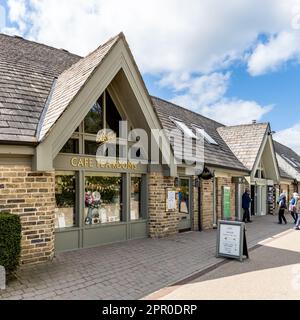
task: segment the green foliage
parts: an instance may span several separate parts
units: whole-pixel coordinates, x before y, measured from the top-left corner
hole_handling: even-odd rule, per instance
[[[20,258],[21,248],[21,222],[19,216],[8,213],[0,212],[0,265],[4,266],[8,273],[13,272],[18,267]]]

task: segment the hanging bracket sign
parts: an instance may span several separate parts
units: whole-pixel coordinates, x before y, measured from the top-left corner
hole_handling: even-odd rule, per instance
[[[236,259],[243,261],[245,257],[249,258],[246,236],[245,223],[241,222],[231,221],[226,221],[222,220],[218,222],[217,247],[217,257],[222,257]]]

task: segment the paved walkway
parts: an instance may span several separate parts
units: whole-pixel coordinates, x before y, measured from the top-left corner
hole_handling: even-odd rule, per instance
[[[216,236],[215,229],[203,232],[190,232],[163,239],[148,239],[136,240],[93,248],[58,254],[53,262],[41,265],[24,267],[18,272],[18,279],[10,282],[6,291],[0,293],[0,299],[139,299],[153,292],[177,282],[218,263],[223,260],[215,258]],[[276,217],[267,216],[265,217],[255,217],[253,224],[247,224],[247,229],[248,246],[252,247],[262,240],[271,237],[288,229],[292,228],[292,224],[280,225],[276,223]]]
[[[175,300],[276,300],[300,300],[300,231],[288,230],[274,239],[263,242],[261,247],[251,253],[251,259],[241,263],[237,261],[231,261],[201,276],[186,284],[168,287],[160,290],[144,299]]]

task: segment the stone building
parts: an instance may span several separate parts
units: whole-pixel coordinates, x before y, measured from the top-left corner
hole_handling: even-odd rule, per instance
[[[0,210],[20,215],[22,224],[22,263],[38,263],[52,259],[56,252],[83,248],[144,237],[163,237],[187,230],[200,230],[216,227],[218,219],[241,219],[241,198],[244,188],[248,185],[255,200],[251,214],[271,214],[275,201],[271,196],[271,191],[281,178],[274,150],[270,124],[262,124],[228,127],[188,110],[158,98],[150,97],[123,33],[106,42],[84,58],[61,49],[57,49],[17,37],[0,34]],[[184,161],[178,165],[176,149],[163,129],[176,130],[178,137],[189,136],[191,142],[188,148],[191,158],[197,148],[194,143],[202,139],[204,150],[202,162],[199,168]],[[105,161],[98,157],[99,148],[104,145],[109,147],[105,150]],[[293,172],[287,170],[288,177],[296,177]],[[157,150],[157,159],[153,161],[154,150]],[[158,138],[152,131],[159,130]],[[116,156],[115,162],[110,152]]]

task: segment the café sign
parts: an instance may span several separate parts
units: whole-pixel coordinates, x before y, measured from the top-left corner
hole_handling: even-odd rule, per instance
[[[70,161],[71,162],[71,166],[75,168],[82,168],[86,169],[93,168],[101,169],[128,170],[137,170],[137,164],[133,163],[129,161],[125,162],[126,161],[109,161],[103,162],[96,159],[85,157],[72,157]]]

